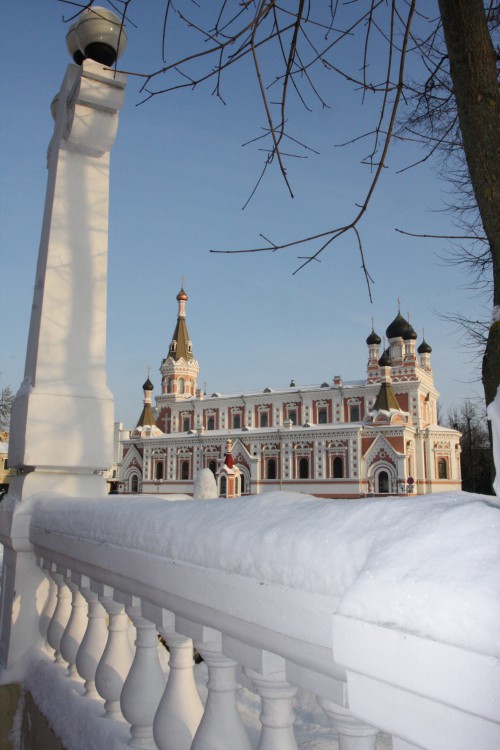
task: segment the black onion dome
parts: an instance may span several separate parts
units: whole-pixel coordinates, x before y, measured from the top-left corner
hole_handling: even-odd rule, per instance
[[[154,389],[154,387],[152,383],[148,377],[142,387],[144,391],[153,391]]]
[[[389,351],[389,349],[386,349],[378,361],[378,365],[381,367],[386,367],[391,366],[391,361]]]
[[[367,337],[366,342],[367,345],[380,345],[381,341],[381,338],[377,335],[373,328],[369,336]]]
[[[432,350],[431,346],[427,343],[425,339],[423,339],[422,343],[418,346],[417,352],[420,354],[429,354],[433,351]]]
[[[398,312],[397,316],[391,323],[386,330],[386,335],[388,339],[398,338],[404,338],[410,326],[407,320],[404,319],[400,312]]]
[[[408,327],[406,331],[403,335],[403,338],[405,341],[410,340],[415,340],[418,338],[417,334],[413,328],[410,323],[408,323]]]

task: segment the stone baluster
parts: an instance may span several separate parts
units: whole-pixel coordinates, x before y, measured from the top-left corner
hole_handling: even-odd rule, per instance
[[[47,638],[47,633],[50,622],[54,614],[57,603],[57,586],[49,572],[50,570],[50,563],[41,559],[40,563],[40,567],[45,570],[48,584],[47,597],[44,607],[40,616],[39,625],[39,630],[44,642],[48,643]]]
[[[262,730],[258,750],[297,750],[293,727],[294,722],[293,701],[297,689],[285,680],[285,671],[263,675],[246,667],[245,672],[252,681],[261,700],[262,708],[260,715]]]
[[[159,750],[190,750],[194,736],[199,725],[203,712],[203,707],[195,684],[193,672],[193,645],[192,640],[175,632],[175,621],[173,613],[153,605],[143,603],[142,615],[155,624],[168,645],[170,654],[169,666],[170,668],[166,687],[156,713],[153,726],[154,738]]]
[[[156,750],[157,746],[153,736],[153,721],[165,688],[165,677],[160,665],[158,653],[158,634],[154,623],[142,616],[140,600],[136,597],[123,594],[115,591],[115,598],[126,604],[126,611],[136,629],[135,654],[133,663],[123,686],[120,699],[121,709],[124,717],[131,725],[131,740],[129,744],[133,747],[149,750]]]
[[[318,698],[318,702],[328,717],[339,739],[339,750],[375,750],[376,746],[377,729],[353,717],[348,708],[337,704],[323,698]]]
[[[105,715],[108,717],[121,718],[120,699],[122,688],[132,663],[133,655],[128,636],[128,618],[124,610],[123,604],[113,601],[113,588],[91,582],[91,590],[99,595],[99,599],[109,616],[108,636],[105,648],[96,670],[95,677],[95,685],[98,693],[105,701]]]
[[[98,696],[95,684],[95,676],[96,670],[105,648],[108,636],[108,631],[106,621],[107,613],[99,601],[97,594],[90,590],[90,580],[85,576],[77,574],[71,576],[79,587],[81,593],[88,605],[88,619],[87,626],[76,657],[76,669],[84,681],[85,695],[93,698]]]
[[[86,601],[80,592],[78,587],[71,579],[69,575],[65,575],[65,582],[71,592],[72,596],[71,613],[67,625],[61,638],[60,647],[61,656],[68,664],[68,676],[73,677],[77,674],[76,663],[77,654],[84,636],[88,622],[87,617],[88,607]]]
[[[237,663],[222,653],[222,636],[219,631],[184,621],[177,626],[193,635],[196,647],[207,665],[208,671],[208,695],[204,713],[193,742],[191,750],[248,750],[252,749],[236,704],[236,673]]]
[[[50,574],[57,587],[57,603],[51,620],[47,630],[47,641],[54,651],[54,661],[61,664],[64,663],[60,651],[60,643],[71,613],[71,593],[61,573],[57,572],[53,564]]]

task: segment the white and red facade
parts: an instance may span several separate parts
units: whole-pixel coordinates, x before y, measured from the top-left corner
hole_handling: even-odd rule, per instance
[[[388,348],[381,358],[381,340],[373,331],[367,339],[368,357],[366,379],[346,382],[336,375],[330,383],[297,387],[293,381],[288,388],[224,395],[216,393],[208,396],[197,388],[198,363],[194,358],[185,323],[186,294],[182,289],[177,298],[179,305],[178,320],[168,357],[161,362],[162,394],[156,397],[153,425],[138,425],[122,443],[122,457],[119,476],[121,492],[192,493],[194,479],[199,469],[210,468],[216,475],[223,465],[228,439],[232,439],[232,458],[240,473],[241,494],[256,494],[277,489],[290,490],[334,498],[354,498],[370,495],[420,494],[460,489],[460,433],[437,424],[437,402],[439,395],[435,387],[430,359],[431,349],[425,341],[416,349],[416,335],[410,324],[399,314],[387,329]],[[183,340],[176,342],[175,337],[179,332]]]

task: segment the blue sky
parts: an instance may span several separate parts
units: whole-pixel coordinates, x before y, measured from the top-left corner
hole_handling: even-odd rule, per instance
[[[238,76],[229,74],[224,86],[227,107],[211,94],[212,86],[157,97],[140,107],[139,78],[130,77],[112,157],[109,254],[108,339],[109,382],[116,398],[116,417],[130,427],[139,417],[147,366],[158,394],[160,362],[167,352],[176,317],[176,296],[183,275],[188,296],[187,319],[195,355],[200,363],[200,383],[211,393],[287,386],[292,377],[299,384],[321,383],[339,373],[346,380],[364,378],[367,355],[365,340],[373,321],[380,336],[397,313],[397,299],[421,338],[422,329],[433,348],[432,363],[444,408],[481,393],[479,370],[451,324],[440,318],[440,314],[460,312],[469,317],[488,317],[488,303],[466,287],[469,281],[461,268],[445,266],[438,256],[448,248],[445,241],[407,238],[395,232],[395,227],[428,234],[455,233],[449,215],[443,211],[448,188],[425,164],[398,176],[395,171],[420,155],[405,146],[396,146],[368,213],[360,227],[369,271],[373,278],[373,304],[369,301],[354,237],[345,237],[321,258],[293,277],[302,250],[238,256],[209,254],[209,249],[248,248],[260,244],[260,232],[276,241],[286,241],[351,220],[369,182],[368,168],[359,164],[367,144],[341,149],[335,145],[365,131],[373,110],[370,101],[360,108],[360,96],[320,70],[318,82],[330,108],[315,107],[312,113],[292,104],[291,133],[321,153],[289,163],[289,175],[296,197],[291,200],[276,169],[269,172],[246,211],[241,210],[262,167],[263,156],[256,146],[241,146],[259,134],[264,118],[254,76],[247,68]],[[0,239],[2,334],[0,383],[17,389],[22,377],[46,180],[45,157],[53,126],[49,111],[50,100],[59,88],[69,58],[65,46],[67,7],[53,0],[19,0],[3,7],[0,31],[0,90],[3,104],[0,115],[1,171]],[[161,4],[156,0],[143,0],[132,13],[138,28],[129,27],[129,44],[121,63],[123,69],[140,72],[160,66]],[[190,41],[185,29],[169,43],[181,51]]]

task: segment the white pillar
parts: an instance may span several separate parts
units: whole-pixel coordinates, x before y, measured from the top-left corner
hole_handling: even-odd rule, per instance
[[[105,496],[107,483],[98,473],[112,464],[114,402],[106,380],[106,296],[109,187],[109,153],[116,135],[119,110],[123,105],[126,76],[115,73],[90,59],[81,66],[69,65],[59,94],[56,121],[48,157],[48,179],[24,377],[13,404],[9,448],[9,465],[20,469],[0,510],[0,541],[6,549],[0,616],[0,661],[5,667],[13,664],[35,640],[38,634],[37,600],[46,583],[36,564],[29,539],[30,510],[22,507],[23,501],[39,491],[54,491],[71,496]]]
[[[66,576],[65,581],[72,594],[71,613],[67,625],[61,638],[60,647],[60,651],[63,658],[68,664],[68,675],[71,677],[75,676],[77,671],[76,664],[77,654],[84,636],[87,625],[87,614],[88,610],[87,603],[75,583],[74,583]]]
[[[135,625],[137,635],[134,661],[126,679],[121,694],[120,703],[123,715],[131,725],[131,737],[130,746],[147,750],[156,750],[157,746],[153,737],[153,723],[156,712],[165,687],[165,678],[161,668],[158,656],[158,635],[155,625],[141,615],[140,604],[133,604],[126,607],[127,613]]]
[[[260,718],[262,725],[262,730],[258,750],[298,750],[293,729],[295,719],[293,709],[293,702],[297,689],[286,681],[284,672],[264,675],[258,673],[245,667],[245,672],[252,681],[261,699],[262,707]]]
[[[107,717],[121,718],[120,699],[122,688],[131,666],[133,657],[128,636],[128,618],[124,611],[123,605],[112,600],[111,596],[106,594],[100,596],[100,600],[109,615],[108,636],[107,643],[95,674],[95,683],[98,693],[105,701],[105,711]]]
[[[98,595],[90,590],[90,580],[85,576],[74,575],[78,580],[81,592],[88,604],[88,623],[76,657],[76,663],[77,671],[85,682],[85,696],[90,697],[97,697],[98,693],[95,686],[95,674],[106,645],[108,634],[106,622],[107,613],[98,599]]]
[[[57,603],[50,623],[47,630],[47,640],[49,644],[54,650],[54,662],[64,664],[60,651],[61,640],[70,617],[71,611],[71,593],[65,582],[63,577],[60,573],[52,572],[51,574],[58,588],[57,597]]]
[[[191,750],[242,750],[251,750],[250,742],[237,708],[235,691],[237,686],[235,678],[237,663],[223,654],[221,650],[221,634],[213,631],[218,637],[216,641],[201,643],[196,641],[196,647],[207,665],[208,671],[208,694],[204,714],[193,741]]]
[[[175,631],[175,616],[172,612],[161,607],[143,601],[141,609],[143,617],[154,623],[169,647],[169,670],[166,688],[158,706],[153,725],[154,738],[159,750],[190,750],[193,739],[201,719],[203,708],[196,686],[193,673],[193,644],[191,639],[179,634]]]

